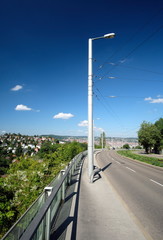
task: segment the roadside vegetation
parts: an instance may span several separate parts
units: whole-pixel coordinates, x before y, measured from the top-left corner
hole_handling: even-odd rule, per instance
[[[14,158],[14,161],[5,162],[5,167],[4,165],[4,161],[1,162],[3,167],[4,167],[0,177],[0,227],[1,231],[0,236],[1,238],[4,234],[35,200],[40,194],[43,190],[59,172],[59,171],[65,167],[69,161],[79,153],[86,150],[87,146],[88,145],[75,142],[62,144],[53,144],[49,141],[45,141],[42,145],[40,150],[35,156],[21,155]],[[1,149],[2,157],[4,159],[3,149]]]
[[[149,164],[161,167],[163,167],[163,159],[159,159],[155,157],[151,157],[143,156],[139,154],[134,153],[130,150],[121,150],[117,151],[117,153],[123,156],[133,159],[143,162],[145,162]]]
[[[149,122],[144,121],[141,125],[141,126],[138,132],[138,140],[140,145],[142,145],[145,150],[145,151],[147,154],[152,152],[152,151],[157,154],[160,153],[163,149],[163,118],[161,118],[153,124]]]

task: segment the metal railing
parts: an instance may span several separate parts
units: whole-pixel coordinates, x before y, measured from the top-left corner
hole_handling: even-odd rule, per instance
[[[25,213],[13,226],[4,236],[1,240],[44,240],[48,240],[50,237],[50,229],[52,223],[56,217],[59,208],[61,204],[65,198],[65,193],[68,186],[71,182],[71,179],[75,170],[82,161],[83,157],[87,155],[87,150],[75,156],[65,169],[61,171],[55,179],[46,187],[45,187],[44,191]]]

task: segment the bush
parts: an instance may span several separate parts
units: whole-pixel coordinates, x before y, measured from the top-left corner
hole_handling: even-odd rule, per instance
[[[49,142],[45,144],[44,143],[40,153],[34,157],[30,157],[26,158],[21,156],[16,162],[10,164],[10,167],[5,178],[1,178],[0,199],[0,228],[3,229],[2,234],[14,223],[16,219],[22,215],[25,211],[39,195],[43,191],[44,187],[52,181],[61,169],[74,157],[79,153],[86,150],[87,145],[75,142],[62,145],[58,144],[53,145]]]
[[[130,149],[130,148],[129,144],[124,144],[123,147],[125,149]]]
[[[6,186],[4,189],[1,185],[0,187],[0,223],[1,231],[0,235],[1,237],[3,232],[4,233],[11,227],[13,223],[16,219],[18,214],[17,208],[11,205],[14,195],[13,191],[8,190]]]
[[[148,163],[149,164],[158,166],[163,167],[163,159],[153,158],[155,157],[149,157],[143,156],[136,154],[131,151],[117,151],[117,153],[123,156],[129,157],[129,158],[137,160]]]

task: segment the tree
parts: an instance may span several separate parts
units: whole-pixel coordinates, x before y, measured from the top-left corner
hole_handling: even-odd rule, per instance
[[[160,118],[159,120],[155,122],[155,126],[156,126],[160,133],[160,139],[158,139],[154,147],[155,151],[155,153],[159,153],[163,148],[163,118]]]
[[[130,148],[129,144],[124,144],[123,147],[125,149],[130,149]]]
[[[161,136],[163,139],[163,118],[160,118],[159,120],[155,122],[156,127],[160,130]]]
[[[44,155],[49,154],[51,154],[55,152],[59,148],[59,144],[53,144],[49,141],[45,141],[42,145],[40,150],[38,154],[40,157],[44,157]]]
[[[15,220],[16,220],[18,212],[17,211],[16,206],[15,208],[12,204],[12,201],[14,197],[14,193],[10,190],[9,191],[6,187],[4,188],[3,188],[0,183],[0,226],[1,230],[0,237],[2,237],[1,234],[4,234],[12,225]]]
[[[17,157],[19,157],[23,154],[23,150],[20,143],[19,143],[16,149],[16,152],[15,153]]]
[[[141,124],[141,126],[138,132],[138,140],[141,145],[145,148],[146,153],[149,153],[149,150],[151,153],[152,147],[153,149],[155,145],[156,145],[158,141],[160,141],[161,136],[160,132],[156,126],[156,125],[153,124],[145,121]]]

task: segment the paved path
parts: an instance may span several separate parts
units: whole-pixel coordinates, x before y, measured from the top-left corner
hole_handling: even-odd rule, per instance
[[[103,170],[106,177],[110,182],[113,187],[123,200],[130,210],[138,220],[151,237],[156,240],[163,240],[163,168],[127,158],[118,154],[113,150],[102,150],[97,156],[97,161],[100,166]],[[110,166],[108,168],[104,167],[108,165]]]
[[[95,179],[94,183],[89,183],[87,172],[87,158],[85,158],[83,166],[81,164],[76,171],[73,177],[73,181],[67,192],[65,201],[60,212],[57,222],[52,227],[51,232],[51,236],[50,240],[58,239],[59,240],[128,240],[151,240],[151,238],[143,231],[141,227],[125,205],[119,196],[112,187],[111,183],[107,179],[103,173],[104,172],[100,172],[101,178],[99,179]],[[95,164],[97,167],[97,163],[95,159]]]
[[[79,203],[77,223],[77,232],[76,239],[79,240],[88,240],[86,239],[93,240],[124,240],[140,240],[151,239],[147,234],[142,232],[143,231],[134,218],[124,205],[121,200],[108,181],[105,177],[103,173],[101,173],[101,178],[97,180],[92,184],[88,182],[87,167],[87,158],[84,163],[82,173],[81,180],[81,184],[79,196]],[[98,166],[97,165],[96,160],[94,165]]]

